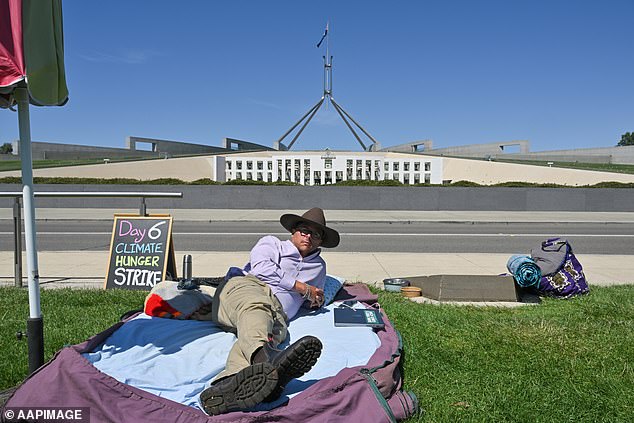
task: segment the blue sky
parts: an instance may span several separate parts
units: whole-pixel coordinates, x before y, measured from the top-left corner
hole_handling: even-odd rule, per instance
[[[330,49],[334,58],[333,97],[384,146],[431,138],[435,147],[528,139],[532,150],[614,146],[624,132],[634,131],[634,0],[585,1],[355,1],[168,1],[160,0],[91,2],[68,0],[63,3],[66,68],[70,99],[65,107],[31,108],[32,139],[36,140],[124,148],[127,135],[182,141],[218,146],[225,136],[271,145],[322,96],[323,50],[316,47],[326,24],[330,20]],[[331,106],[321,109],[292,149],[361,149]],[[17,139],[17,113],[0,109],[0,143]]]

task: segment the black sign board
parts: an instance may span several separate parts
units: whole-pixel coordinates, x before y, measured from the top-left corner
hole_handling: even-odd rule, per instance
[[[148,216],[128,215],[115,215],[113,226],[105,288],[113,288],[137,290],[149,290],[157,283],[168,277],[172,279],[177,279],[173,243],[171,238],[172,224],[172,217],[168,215],[152,215]]]

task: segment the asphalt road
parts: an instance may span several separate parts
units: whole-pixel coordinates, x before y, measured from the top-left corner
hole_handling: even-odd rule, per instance
[[[332,224],[342,235],[341,245],[334,251],[343,252],[400,252],[455,253],[509,253],[528,254],[533,246],[550,237],[560,236],[568,239],[577,253],[590,254],[632,254],[634,250],[634,225],[621,223],[457,223],[411,222],[395,223],[348,222]],[[284,231],[277,222],[174,222],[173,239],[177,251],[248,251],[263,234],[270,234],[286,237]],[[42,221],[37,223],[37,246],[39,251],[108,251],[113,223],[102,221],[76,221]],[[4,219],[0,224],[0,251],[13,251],[13,222]]]

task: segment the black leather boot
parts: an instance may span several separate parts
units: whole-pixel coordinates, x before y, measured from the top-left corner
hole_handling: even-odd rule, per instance
[[[285,387],[291,380],[302,376],[313,368],[319,358],[323,346],[320,340],[313,336],[306,336],[301,338],[283,350],[277,349],[269,342],[255,352],[252,359],[252,363],[270,363],[277,370],[278,380],[278,384],[276,389],[264,399],[264,402],[270,402],[278,399]]]
[[[209,415],[216,415],[234,411],[240,411],[247,410],[262,402],[276,390],[278,385],[278,376],[276,368],[269,363],[256,363],[241,370],[235,374],[222,379],[214,383],[200,394],[200,398],[204,409]]]

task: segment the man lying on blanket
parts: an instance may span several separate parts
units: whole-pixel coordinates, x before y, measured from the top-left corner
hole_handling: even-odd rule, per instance
[[[206,412],[215,415],[228,412],[249,409],[261,402],[269,402],[278,398],[290,380],[300,377],[313,367],[321,353],[322,343],[314,336],[304,336],[284,350],[276,349],[286,338],[288,320],[293,318],[305,301],[311,307],[320,307],[325,299],[323,290],[326,277],[325,261],[320,256],[319,246],[329,248],[336,247],[340,240],[338,232],[326,226],[323,210],[319,208],[312,208],[301,216],[286,214],[281,216],[280,223],[292,234],[290,240],[282,241],[273,236],[264,236],[251,250],[250,261],[245,268],[246,275],[233,277],[218,287],[212,303],[212,320],[227,330],[237,333],[237,341],[230,351],[225,370],[214,378],[212,385],[201,393],[200,399]]]

